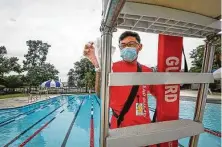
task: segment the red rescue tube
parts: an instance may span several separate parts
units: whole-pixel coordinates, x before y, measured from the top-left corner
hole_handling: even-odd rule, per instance
[[[178,72],[181,70],[181,66],[182,50],[183,39],[182,37],[163,35],[159,35],[158,50],[158,63],[157,68],[158,72]],[[170,85],[158,85],[157,88],[158,91],[157,96],[157,120],[158,122],[163,121],[174,120],[178,120],[179,118],[179,103],[180,89],[180,85],[176,84],[172,84]],[[178,141],[176,140],[177,141],[173,141],[165,143],[161,143],[159,147],[178,147]]]

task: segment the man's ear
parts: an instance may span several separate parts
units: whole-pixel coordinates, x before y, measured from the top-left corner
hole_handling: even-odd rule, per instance
[[[143,46],[144,45],[140,44],[138,50],[141,51]]]

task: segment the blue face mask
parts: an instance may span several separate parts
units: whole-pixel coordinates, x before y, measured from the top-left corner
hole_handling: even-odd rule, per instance
[[[124,61],[130,62],[134,61],[137,57],[137,52],[136,48],[128,47],[127,47],[121,50],[121,57],[122,57]]]

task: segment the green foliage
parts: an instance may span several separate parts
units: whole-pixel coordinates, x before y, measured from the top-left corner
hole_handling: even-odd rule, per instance
[[[27,84],[28,82],[30,86],[38,86],[43,82],[51,79],[58,80],[58,75],[59,71],[53,65],[49,63],[45,63],[47,56],[49,47],[51,47],[52,46],[39,40],[30,40],[26,42],[28,47],[28,53],[23,56],[27,59],[23,61],[24,67],[23,65],[24,70],[28,71],[26,77]]]
[[[68,87],[75,87],[76,86],[75,81],[76,83],[76,75],[74,69],[70,69],[68,73]]]
[[[3,46],[1,46],[0,49],[0,77],[1,77],[5,76],[3,75],[6,74],[12,71],[19,73],[21,72],[21,67],[18,63],[18,61],[19,59],[15,57],[10,57],[12,58],[5,57],[5,54],[7,54],[7,51],[5,47]]]
[[[2,55],[7,54],[7,50],[6,50],[5,46],[0,46],[0,55]]]
[[[18,75],[13,75],[5,77],[5,86],[8,88],[18,88],[22,86],[23,86],[22,76]]]
[[[30,70],[29,69],[34,67],[37,66],[41,66],[44,62],[45,64],[47,53],[48,55],[48,49],[52,46],[39,40],[30,40],[26,42],[26,43],[28,47],[28,53],[23,56],[27,59],[23,61],[24,67],[22,67],[26,70]]]
[[[45,63],[48,52],[49,47],[52,47],[49,45],[39,40],[30,40],[26,42],[26,43],[28,47],[28,53],[23,56],[26,58],[23,62],[23,71],[27,71],[27,72],[26,76],[22,75],[3,76],[5,75],[3,74],[7,74],[13,71],[19,73],[22,71],[21,66],[17,63],[19,59],[15,57],[8,58],[4,55],[8,53],[7,52],[6,48],[4,46],[0,46],[0,85],[2,85],[8,88],[17,88],[23,86],[38,86],[43,82],[50,79],[58,80],[58,75],[59,71],[53,65],[49,63]]]
[[[70,81],[70,84],[76,83],[74,84],[78,87],[86,87],[86,91],[89,88],[93,88],[95,83],[95,73],[93,64],[86,58],[82,58],[81,60],[74,63],[74,69],[70,69],[69,73],[68,74],[69,78],[68,79],[68,85]]]
[[[57,71],[59,70],[55,69],[54,65],[47,63],[45,63],[40,66],[36,66],[29,70],[26,76],[27,80],[28,83],[33,86],[38,86],[43,82],[51,79],[58,80],[58,76],[57,76],[59,72]]]
[[[203,45],[201,45],[191,51],[190,56],[191,60],[192,59],[194,60],[190,63],[192,63],[192,67],[190,68],[190,72],[201,72],[202,65],[204,53],[204,50],[205,46]],[[215,51],[215,56],[212,69],[217,69],[221,67],[221,44],[220,44],[216,46]]]
[[[93,88],[95,85],[95,72],[87,72],[85,75],[85,79],[84,79],[88,87],[88,88],[93,89]]]

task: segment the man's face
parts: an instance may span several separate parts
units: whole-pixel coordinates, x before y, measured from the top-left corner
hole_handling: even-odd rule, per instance
[[[138,53],[142,48],[142,44],[141,44],[137,41],[135,37],[129,36],[125,38],[121,41],[120,42],[119,46],[121,50],[122,49],[126,47],[132,47],[136,48],[137,52]]]

